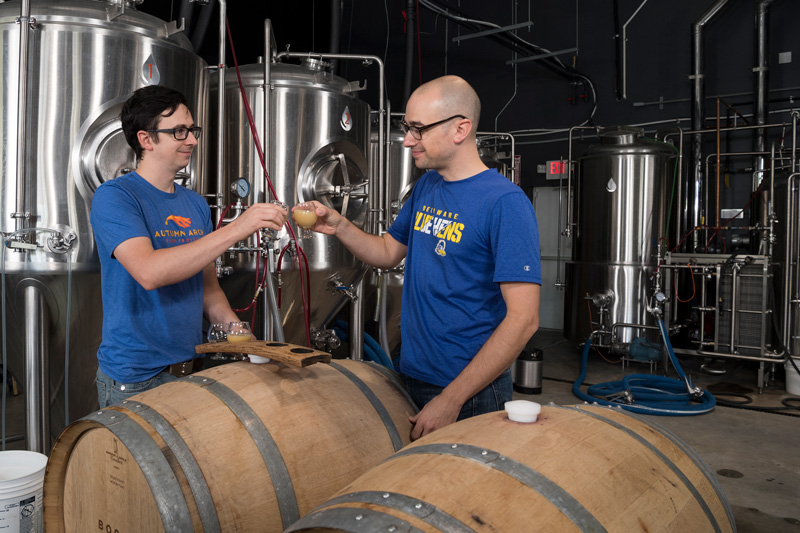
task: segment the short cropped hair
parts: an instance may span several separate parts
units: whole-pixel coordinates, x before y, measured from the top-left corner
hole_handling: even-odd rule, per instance
[[[120,117],[122,125],[122,129],[128,143],[136,154],[137,158],[141,160],[144,150],[138,139],[138,131],[157,129],[161,116],[171,116],[181,104],[188,108],[188,103],[184,95],[178,91],[166,87],[154,85],[141,88],[135,91],[123,106]]]

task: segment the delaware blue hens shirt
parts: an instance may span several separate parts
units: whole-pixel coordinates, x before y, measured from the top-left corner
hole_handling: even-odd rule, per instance
[[[400,370],[411,377],[442,387],[447,386],[471,360],[506,315],[506,308],[499,286],[499,282],[528,282],[542,284],[537,222],[532,205],[522,190],[494,170],[488,170],[464,180],[449,183],[435,170],[422,176],[389,231],[390,236],[408,247],[404,279],[401,321],[402,348]]]

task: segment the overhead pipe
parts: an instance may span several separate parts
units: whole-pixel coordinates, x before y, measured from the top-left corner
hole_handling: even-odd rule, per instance
[[[404,110],[406,106],[411,93],[411,83],[414,61],[414,30],[416,22],[416,7],[415,0],[407,0],[405,9],[406,17],[405,52],[403,87],[403,98],[402,102]]]
[[[728,4],[730,0],[716,0],[709,8],[692,26],[692,73],[689,78],[692,82],[692,129],[698,131],[703,129],[705,113],[704,106],[704,30],[707,23],[713,18]],[[685,228],[698,227],[701,223],[701,201],[704,179],[702,165],[702,135],[695,133],[692,137],[692,173],[687,185],[687,198],[682,210],[686,219],[680,225]],[[692,236],[692,250],[696,249],[698,244],[697,233]]]
[[[227,4],[226,0],[219,0],[219,29],[218,50],[217,125],[217,130],[216,132],[217,140],[216,180],[215,189],[217,193],[216,212],[215,220],[219,220],[222,213],[224,201],[223,192],[225,187],[224,172],[224,151],[225,129],[225,70],[226,54],[225,47]]]
[[[341,29],[342,13],[342,0],[331,0],[331,10],[330,31],[329,52],[332,54],[336,54],[340,52]],[[337,70],[338,62],[335,60],[331,60],[331,71],[333,74],[337,74]]]
[[[755,125],[762,126],[766,124],[768,111],[768,84],[769,62],[769,39],[768,35],[769,9],[774,0],[759,0],[756,6],[755,25],[756,40],[755,47],[756,64],[753,69],[754,75],[754,115]],[[766,152],[766,129],[761,127],[754,132],[753,152]],[[765,227],[768,223],[768,209],[764,209],[762,204],[761,209],[753,210],[751,217],[751,225],[760,224]],[[757,175],[763,176],[766,166],[766,157],[759,155],[754,158],[754,169]],[[771,204],[774,198],[770,197],[761,202]],[[759,183],[753,183],[753,191],[758,187]]]

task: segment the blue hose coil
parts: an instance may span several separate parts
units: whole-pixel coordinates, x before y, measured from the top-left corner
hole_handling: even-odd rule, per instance
[[[717,403],[714,396],[704,389],[697,400],[688,392],[689,382],[675,355],[663,321],[659,320],[659,328],[670,358],[681,380],[673,378],[643,374],[633,374],[626,376],[621,380],[593,385],[587,389],[588,394],[581,391],[580,387],[587,376],[588,356],[591,345],[591,337],[587,340],[582,353],[581,372],[577,381],[573,384],[572,391],[575,396],[585,401],[602,405],[619,407],[635,413],[668,416],[682,416],[703,414],[712,411]]]

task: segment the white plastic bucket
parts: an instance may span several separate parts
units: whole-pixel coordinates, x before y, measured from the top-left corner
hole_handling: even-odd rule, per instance
[[[786,393],[800,396],[800,375],[788,359],[785,363],[786,385]],[[795,358],[795,364],[800,367],[800,359]]]
[[[28,451],[2,451],[0,455],[0,533],[40,533],[44,531],[43,508],[43,484],[47,457],[40,453]]]

